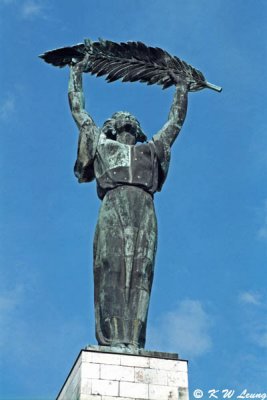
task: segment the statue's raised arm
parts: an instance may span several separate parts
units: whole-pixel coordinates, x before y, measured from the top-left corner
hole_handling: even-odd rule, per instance
[[[171,147],[180,132],[186,117],[188,100],[188,92],[201,90],[204,88],[196,82],[189,82],[183,79],[169,71],[170,76],[176,84],[175,93],[167,121],[157,134],[155,134],[152,138],[156,151],[160,167],[159,172],[159,184],[158,191],[160,191],[168,173],[171,155]]]
[[[169,113],[168,120],[162,128],[157,134],[153,136],[153,142],[161,141],[166,148],[171,147],[178,135],[183,125],[186,116],[188,99],[188,89],[186,83],[180,83],[176,88],[174,97],[172,105]]]
[[[75,60],[70,66],[70,75],[68,89],[68,95],[70,108],[74,119],[79,129],[86,124],[89,125],[94,123],[93,119],[89,115],[85,109],[85,102],[83,90],[82,79],[82,75],[87,64],[88,60],[89,54],[87,53],[83,60],[79,62],[75,63]]]
[[[161,141],[166,149],[171,147],[178,135],[182,127],[187,113],[188,95],[188,91],[198,91],[204,89],[204,87],[193,81],[189,82],[175,74],[171,71],[169,71],[170,78],[176,83],[176,88],[172,104],[167,121],[160,131],[155,135],[153,137],[154,142]]]
[[[87,54],[82,61],[77,63],[73,62],[70,66],[70,75],[68,89],[68,95],[69,103],[72,115],[79,129],[79,138],[77,158],[74,169],[75,174],[80,183],[85,182],[89,182],[93,180],[95,176],[93,165],[100,131],[94,122],[92,118],[85,109],[85,102],[82,83],[82,76],[85,67],[88,62],[89,53]]]

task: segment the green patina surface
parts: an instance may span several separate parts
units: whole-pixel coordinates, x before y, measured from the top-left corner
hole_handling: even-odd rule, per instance
[[[102,201],[94,238],[94,277],[96,336],[99,344],[111,348],[123,349],[133,353],[145,347],[147,317],[153,279],[157,240],[157,223],[153,201],[154,192],[160,191],[167,175],[170,158],[170,149],[178,134],[185,118],[187,105],[187,85],[180,82],[176,89],[172,106],[166,124],[149,142],[143,143],[146,139],[138,121],[128,113],[118,113],[108,119],[101,130],[85,110],[82,86],[82,73],[86,65],[86,59],[70,67],[69,98],[72,114],[80,131],[77,161],[75,167],[75,173],[80,182],[89,182],[96,178],[98,195]],[[137,145],[137,141],[143,142]]]

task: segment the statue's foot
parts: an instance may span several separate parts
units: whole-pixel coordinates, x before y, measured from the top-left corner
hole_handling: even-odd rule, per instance
[[[127,344],[127,352],[131,353],[132,354],[138,354],[139,350],[139,347],[137,345],[133,344]]]
[[[119,350],[124,350],[128,347],[123,343],[113,343],[112,342],[111,347],[116,349]]]
[[[139,348],[137,345],[129,343],[125,344],[126,343],[112,343],[110,347],[115,351],[120,351],[125,352],[131,354],[138,354],[139,350]]]

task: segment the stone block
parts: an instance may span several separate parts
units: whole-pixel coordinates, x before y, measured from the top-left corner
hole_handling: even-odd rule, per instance
[[[175,360],[171,360],[155,358],[151,358],[150,361],[150,368],[162,370],[166,370],[171,371],[171,370],[176,371],[178,371],[179,366],[179,362]]]
[[[178,387],[173,387],[167,386],[149,384],[149,395],[148,399],[151,400],[174,400],[178,400]]]
[[[119,382],[117,381],[107,380],[103,380],[99,379],[99,380],[92,379],[92,394],[102,395],[117,396],[118,396],[119,392]]]
[[[119,393],[120,397],[128,397],[131,399],[143,399],[147,400],[148,398],[148,384],[141,383],[121,382],[120,383],[120,391]]]
[[[178,362],[177,360],[176,366],[176,370],[180,372],[184,372],[188,373],[188,364],[187,360],[179,360]]]
[[[101,370],[100,375],[101,379],[105,379],[119,381],[124,381],[133,382],[134,380],[134,368],[127,366],[107,365],[102,364],[101,366]]]
[[[80,387],[80,393],[83,394],[92,394],[92,380],[87,378],[88,379],[84,378],[81,380]]]
[[[83,363],[82,372],[82,377],[86,379],[86,378],[91,379],[99,379],[100,377],[100,364],[90,363],[86,363]]]
[[[163,370],[150,369],[146,368],[135,368],[135,382],[148,383],[152,383],[158,385],[167,385],[168,378],[167,371]]]
[[[178,375],[178,386],[181,387],[188,387],[188,373],[186,372],[180,372]]]
[[[170,371],[172,372],[166,371],[167,373],[167,384],[170,386],[177,386],[177,387],[179,386],[180,378],[180,372],[179,374],[176,372]]]
[[[149,368],[150,364],[149,361],[149,357],[131,356],[127,355],[123,355],[121,358],[121,365],[124,365],[134,367],[140,367]]]
[[[92,352],[91,357],[91,362],[95,363],[113,365],[120,365],[121,356],[119,354],[101,353],[96,352]]]

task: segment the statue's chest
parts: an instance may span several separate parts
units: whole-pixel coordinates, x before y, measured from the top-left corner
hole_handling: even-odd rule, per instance
[[[103,175],[103,173],[122,167],[136,170],[137,169],[143,170],[144,169],[149,169],[152,167],[151,162],[151,150],[149,144],[143,144],[135,146],[127,145],[122,144],[112,140],[107,140],[98,144],[97,155],[97,175]]]
[[[157,190],[158,184],[158,165],[153,146],[151,143],[143,144],[135,146],[124,145],[111,140],[106,142],[105,145],[100,143],[98,146],[94,167],[98,190],[98,196],[102,199],[107,191],[121,185],[130,185],[140,187],[153,194]]]
[[[104,170],[107,170],[119,167],[129,167],[131,160],[131,146],[122,144],[112,140],[106,140],[99,144],[97,150],[100,162],[104,168]]]

